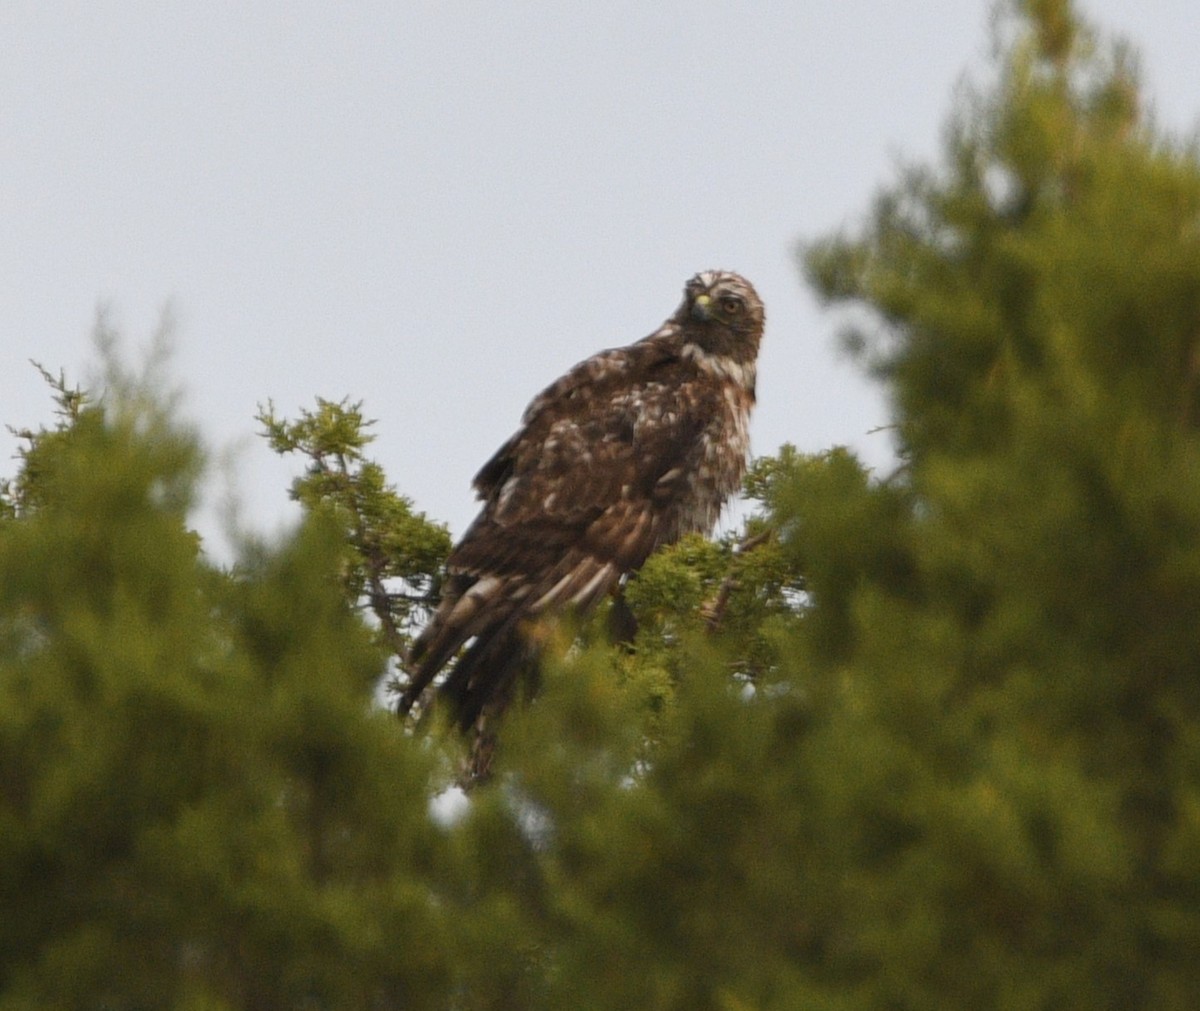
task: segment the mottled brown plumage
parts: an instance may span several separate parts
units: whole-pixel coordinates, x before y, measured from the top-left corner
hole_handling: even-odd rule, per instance
[[[656,332],[629,346],[601,352],[577,365],[529,404],[519,429],[480,470],[473,484],[484,506],[448,559],[442,600],[434,616],[413,645],[407,662],[411,676],[399,705],[407,713],[442,668],[469,642],[442,685],[462,726],[469,727],[487,704],[506,700],[516,673],[536,653],[527,632],[538,617],[566,610],[587,612],[657,548],[691,532],[710,532],[725,502],[738,490],[747,463],[749,415],[755,399],[755,364],[764,324],[764,308],[752,285],[737,274],[709,270],[688,281],[681,306]]]

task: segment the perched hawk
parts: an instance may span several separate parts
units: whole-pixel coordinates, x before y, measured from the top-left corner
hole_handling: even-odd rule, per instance
[[[481,469],[473,483],[484,507],[450,555],[441,602],[431,621],[414,643],[407,660],[411,678],[400,699],[400,712],[407,712],[460,647],[469,642],[442,685],[462,728],[468,729],[491,700],[503,702],[518,671],[536,652],[526,633],[538,617],[565,610],[587,612],[659,547],[692,532],[710,532],[725,501],[738,490],[747,464],[749,415],[755,400],[756,359],[764,325],[764,306],[750,283],[735,273],[708,270],[687,281],[681,305],[658,330],[633,345],[601,352],[580,363],[536,397],[525,411],[520,428]]]

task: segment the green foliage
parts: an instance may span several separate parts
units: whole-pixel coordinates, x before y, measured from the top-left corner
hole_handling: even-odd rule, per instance
[[[196,445],[148,402],[111,397],[104,406],[84,406],[26,448],[17,516],[0,527],[0,843],[0,1007],[290,1007],[443,1006],[448,966],[428,885],[412,869],[433,866],[437,832],[426,819],[428,762],[397,735],[392,720],[366,708],[369,688],[383,660],[336,590],[337,539],[319,523],[309,524],[281,548],[244,559],[235,578],[209,568],[185,522],[200,461]]]
[[[1111,1007],[1185,1006],[1200,982],[1191,953],[1200,945],[1200,875],[1180,854],[1195,851],[1200,719],[1200,480],[1195,367],[1200,321],[1200,167],[1196,152],[1155,135],[1142,115],[1136,78],[1124,53],[1105,57],[1065,3],[1029,3],[992,95],[975,98],[951,132],[942,172],[914,172],[881,200],[863,236],[828,239],[808,250],[809,272],[828,299],[859,302],[877,311],[889,342],[874,345],[874,364],[893,386],[908,464],[900,487],[858,485],[839,524],[826,527],[826,496],[796,487],[797,551],[818,602],[804,638],[832,627],[842,693],[824,714],[854,736],[856,754],[840,773],[842,847],[861,856],[842,876],[860,902],[869,897],[880,919],[855,929],[852,950],[873,999],[928,1004]],[[875,784],[854,769],[873,754]]]
[[[1018,387],[1084,382],[1161,419],[1192,422],[1197,414],[1195,300],[1200,192],[1195,150],[1157,136],[1144,118],[1133,61],[1123,49],[1099,55],[1094,34],[1076,20],[1065,0],[1026,4],[1028,21],[1003,58],[994,90],[969,99],[952,124],[942,171],[912,169],[900,186],[879,197],[871,225],[861,238],[834,237],[809,248],[806,265],[818,289],[829,299],[862,301],[876,312],[891,340],[880,344],[857,328],[846,334],[852,346],[876,348],[872,363],[892,383],[907,451],[972,452],[1004,440],[1013,422]],[[1056,391],[1065,399],[1088,393],[1070,386]]]
[[[436,601],[436,577],[451,547],[447,529],[412,510],[412,502],[389,485],[379,464],[365,457],[364,450],[374,437],[364,431],[374,423],[363,418],[360,403],[334,402],[318,398],[316,411],[303,410],[295,422],[278,417],[271,403],[257,415],[272,449],[281,455],[298,454],[308,459],[304,475],[293,481],[291,495],[308,513],[328,515],[343,532],[345,550],[341,572],[348,599],[374,614],[379,642],[399,657],[406,651],[413,622]]]
[[[803,896],[803,812],[791,790],[797,768],[796,699],[741,691],[718,653],[696,648],[689,678],[678,686],[666,734],[648,762],[638,762],[645,716],[616,685],[600,655],[587,655],[550,670],[539,703],[514,716],[507,742],[508,793],[481,797],[479,817],[518,800],[517,813],[531,818],[536,875],[526,875],[518,896],[539,929],[539,950],[556,971],[547,974],[541,1007],[793,1007],[799,955],[805,941],[806,917],[798,912]],[[765,775],[778,760],[780,775]]]
[[[56,444],[66,438],[65,434],[89,405],[89,399],[81,388],[68,385],[64,372],[54,376],[35,361],[34,366],[51,389],[55,406],[54,412],[58,419],[54,429],[19,429],[9,426],[9,430],[22,441],[18,451],[21,468],[14,479],[0,478],[0,519],[11,518],[26,514],[37,506],[41,472],[44,468],[43,459],[53,457]]]
[[[716,542],[692,535],[658,553],[629,581],[625,597],[639,624],[636,645],[640,651],[654,653],[666,658],[681,638],[704,631],[717,632],[726,640],[737,640],[739,653],[751,648],[749,640],[769,614],[792,613],[787,591],[797,588],[781,568],[778,550],[761,514],[750,521],[740,539],[731,534]]]

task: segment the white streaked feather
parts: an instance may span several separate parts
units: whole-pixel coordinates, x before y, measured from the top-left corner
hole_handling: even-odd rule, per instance
[[[531,613],[539,613],[545,606],[556,601],[559,593],[577,576],[577,570],[571,570],[560,579],[544,594],[528,606]]]
[[[597,591],[601,589],[605,582],[616,574],[616,566],[610,562],[602,566],[589,581],[569,598],[569,603],[573,606],[583,606],[590,602]]]
[[[445,623],[449,625],[465,625],[479,608],[491,599],[496,590],[500,588],[502,580],[499,576],[488,575],[477,580],[455,604],[445,618]]]

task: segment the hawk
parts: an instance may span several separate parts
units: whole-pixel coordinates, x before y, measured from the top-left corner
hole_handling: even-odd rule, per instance
[[[483,508],[449,555],[440,605],[408,653],[409,678],[398,707],[406,714],[445,665],[468,643],[442,684],[461,729],[468,730],[490,703],[504,704],[517,674],[537,653],[531,630],[541,617],[565,611],[585,613],[642,565],[654,550],[692,532],[710,533],[725,502],[738,491],[747,464],[749,416],[755,401],[756,360],[764,325],[764,307],[752,284],[734,272],[705,271],[688,280],[681,305],[654,333],[628,346],[602,351],[578,364],[529,403],[518,430],[479,471],[473,483]]]

